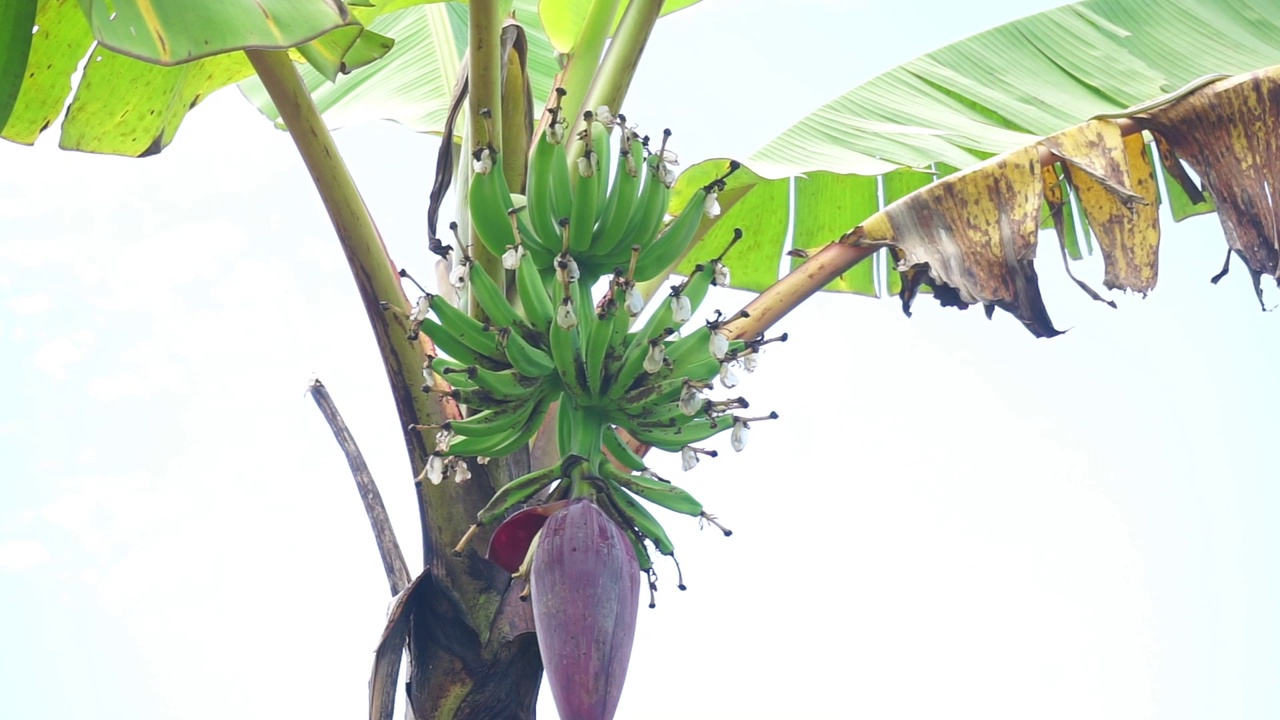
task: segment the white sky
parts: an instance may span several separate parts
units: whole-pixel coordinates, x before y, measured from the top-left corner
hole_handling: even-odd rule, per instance
[[[1259,312],[1242,269],[1211,287],[1225,249],[1215,217],[1166,228],[1159,289],[1148,299],[1122,298],[1118,313],[1090,301],[1068,284],[1049,246],[1039,264],[1052,317],[1066,336],[1036,342],[1008,316],[942,310],[926,297],[907,321],[894,303],[823,295],[780,324],[793,341],[772,347],[740,388],[761,411],[777,410],[783,419],[754,428],[751,446],[681,474],[672,459],[660,464],[736,531],[730,540],[677,516],[663,517],[677,544],[690,591],[678,594],[666,564],[657,610],[644,611],[618,718],[1237,718],[1280,717],[1280,577],[1274,560],[1280,499],[1268,460],[1279,380],[1267,369],[1276,318]],[[182,718],[362,717],[371,657],[389,598],[364,515],[341,455],[304,389],[314,373],[328,385],[370,462],[412,566],[421,561],[411,480],[385,379],[342,255],[292,144],[229,90],[201,105],[162,156],[141,161],[60,153],[52,136],[35,150],[0,143],[0,718]],[[652,126],[672,126],[682,159],[746,155],[821,102],[919,53],[1054,2],[708,2],[661,23],[626,112]],[[423,225],[436,141],[377,123],[339,132],[339,140],[398,263],[430,277]],[[722,291],[705,308],[737,309],[747,296]],[[1100,288],[1099,261],[1079,271]],[[543,717],[555,717],[549,693],[542,693]]]

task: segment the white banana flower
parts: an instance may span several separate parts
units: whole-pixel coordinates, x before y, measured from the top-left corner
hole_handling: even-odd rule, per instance
[[[749,426],[745,421],[735,418],[734,422],[734,426],[731,432],[731,445],[735,451],[740,452],[744,449],[748,438]]]
[[[578,323],[578,319],[574,310],[571,302],[566,301],[561,303],[557,311],[557,322],[563,329],[570,330],[574,328]]]
[[[658,372],[662,367],[666,357],[664,344],[660,342],[655,342],[651,344],[642,366],[644,371],[650,374]]]
[[[713,331],[710,338],[709,345],[710,354],[718,360],[722,360],[726,357],[729,347],[729,341],[726,335]]]
[[[471,478],[471,473],[465,461],[461,458],[456,458],[455,462],[453,479],[456,484],[460,484]]]
[[[443,479],[445,466],[444,458],[439,455],[432,455],[427,462],[426,475],[428,479],[433,485],[437,485],[441,483]]]
[[[692,313],[692,308],[690,299],[686,296],[681,294],[671,296],[672,322],[682,325],[690,320]]]
[[[727,389],[735,387],[738,383],[738,379],[733,371],[729,363],[722,363],[719,373],[719,378],[723,387]]]
[[[718,202],[718,192],[713,190],[708,193],[704,201],[704,212],[708,218],[714,219],[721,214],[721,208]]]
[[[681,451],[681,460],[682,470],[688,471],[697,466],[699,459],[697,452],[691,446],[684,446]]]
[[[508,248],[502,257],[502,262],[504,269],[513,271],[518,269],[520,263],[525,254],[524,245],[515,245]]]

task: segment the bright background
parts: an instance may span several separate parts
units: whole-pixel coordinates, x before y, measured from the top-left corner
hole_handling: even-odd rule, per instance
[[[1088,300],[1063,277],[1056,250],[1046,245],[1039,264],[1053,321],[1068,334],[1037,342],[1009,316],[945,310],[923,297],[908,321],[893,302],[823,295],[780,323],[792,342],[771,347],[741,389],[761,411],[778,410],[782,420],[756,426],[749,446],[682,474],[670,459],[659,463],[736,531],[731,539],[669,515],[689,590],[680,594],[665,562],[657,610],[644,610],[619,718],[1280,718],[1280,581],[1272,419],[1280,383],[1270,367],[1275,317],[1260,313],[1242,268],[1212,287],[1226,248],[1215,216],[1166,227],[1160,285],[1150,298],[1121,297],[1119,312]],[[314,375],[325,381],[368,457],[413,568],[421,561],[411,479],[387,386],[350,277],[321,206],[291,143],[230,90],[204,102],[163,155],[141,161],[61,153],[51,132],[35,150],[0,143],[0,718],[362,718],[368,673],[389,597],[365,518],[339,450],[304,389]],[[671,127],[684,165],[709,156],[745,156],[816,106],[875,74],[935,47],[1058,2],[881,2],[710,0],[661,22],[625,110],[646,128]],[[383,123],[342,130],[337,136],[398,264],[431,276],[423,226],[436,140]],[[736,310],[748,296],[722,291],[704,307]],[[1078,270],[1100,289],[1100,260]],[[540,708],[555,717],[545,688]]]

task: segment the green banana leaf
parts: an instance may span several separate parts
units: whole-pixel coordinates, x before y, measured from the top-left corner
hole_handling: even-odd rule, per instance
[[[380,119],[393,120],[416,132],[439,133],[443,130],[459,68],[467,47],[468,17],[465,3],[443,2],[386,13],[369,24],[370,30],[396,39],[396,47],[380,62],[329,82],[310,66],[299,69],[327,123],[334,128]],[[529,50],[528,68],[535,99],[548,98],[558,66],[554,51],[538,23],[535,0],[517,0],[514,4],[515,19],[525,27]],[[277,125],[280,117],[257,77],[244,81],[240,87],[246,98]]]
[[[1269,3],[1256,0],[1086,0],[1008,23],[929,53],[863,83],[804,118],[744,161],[757,178],[749,197],[754,227],[727,210],[716,223],[703,223],[699,237],[709,246],[693,249],[684,264],[714,253],[725,233],[720,224],[741,224],[748,239],[759,226],[761,237],[752,266],[776,268],[791,248],[804,250],[831,242],[896,197],[894,173],[904,168],[941,175],[1031,143],[1100,114],[1115,113],[1175,91],[1207,75],[1245,73],[1280,63],[1280,16]],[[893,281],[886,262],[861,263],[827,289],[878,296]],[[1212,210],[1211,202],[1192,204],[1175,182],[1167,182],[1164,198],[1178,219]],[[693,166],[679,179],[669,212],[680,212],[678,201],[699,184],[700,166]],[[733,274],[733,285],[756,290],[764,280],[763,270]],[[1088,225],[1071,217],[1072,232],[1088,239]],[[790,246],[772,229],[793,224]],[[789,189],[794,183],[796,198],[794,218],[788,206]],[[725,166],[723,158],[706,161],[707,168]],[[1072,256],[1081,254],[1073,241]]]
[[[554,48],[561,53],[569,52],[577,38],[593,0],[540,0],[537,4],[537,12],[541,25]],[[695,4],[701,0],[668,0],[662,4],[661,17]],[[629,0],[622,0],[619,4],[617,15],[619,20],[629,4]]]
[[[420,3],[403,1],[358,8],[353,12],[340,2],[299,2],[295,0],[227,0],[217,3],[195,3],[181,0],[11,0],[0,11],[0,138],[30,145],[66,111],[59,137],[63,149],[143,157],[160,152],[173,138],[186,113],[210,93],[252,75],[252,69],[240,50],[248,47],[272,49],[294,48],[328,78],[372,62],[391,50],[391,38],[365,30],[363,25],[383,12]],[[76,72],[84,64],[76,85]]]

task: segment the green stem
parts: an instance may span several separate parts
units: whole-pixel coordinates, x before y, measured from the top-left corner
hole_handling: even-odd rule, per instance
[[[438,425],[446,416],[439,395],[420,393],[422,363],[431,346],[424,336],[412,341],[404,321],[409,305],[395,267],[325,123],[286,51],[246,50],[246,54],[261,79],[297,147],[330,216],[359,291],[382,358],[415,474],[421,473],[434,446],[434,434],[407,429],[412,424]],[[448,562],[449,552],[436,549],[450,547],[469,529],[477,510],[487,502],[492,490],[483,482],[464,483],[418,484],[419,512],[423,526],[424,562],[449,578],[449,585],[465,599],[477,598],[494,592],[481,580],[470,576],[456,563]],[[403,310],[399,315],[381,310],[384,301]],[[476,627],[487,627],[491,617],[487,617]]]
[[[619,113],[653,28],[661,12],[665,0],[632,0],[625,10],[588,92],[585,107],[591,109],[606,105],[615,115]]]
[[[375,334],[397,405],[403,428],[410,422],[431,423],[440,421],[444,416],[439,402],[416,390],[425,353],[422,343],[407,340],[408,329],[396,315],[382,311],[380,304],[384,301],[403,309],[410,307],[396,270],[349,171],[341,159],[333,139],[287,53],[283,51],[246,50],[246,54],[260,77],[298,149],[328,212],[356,282],[371,325]],[[420,432],[405,433],[414,458],[425,458],[428,447]]]
[[[502,148],[501,77],[503,58],[501,52],[501,31],[502,23],[499,4],[496,0],[471,0],[469,10],[469,80],[468,121],[474,143],[482,143],[486,140],[500,152]],[[491,110],[492,135],[488,135],[488,126],[479,112],[483,109]]]
[[[594,109],[584,102],[598,68],[605,44],[617,15],[619,0],[593,0],[578,36],[570,53],[570,59],[565,69],[562,86],[566,92],[562,106],[570,123],[571,133],[566,138],[574,138],[583,127],[581,117],[583,110]],[[577,160],[572,152],[568,158],[571,163]]]
[[[487,142],[499,151],[501,158],[502,138],[501,72],[504,59],[501,52],[501,35],[502,21],[500,3],[496,0],[471,0],[469,8],[469,75],[468,126],[470,142],[466,150],[468,154]],[[471,272],[484,271],[502,287],[506,279],[499,257],[488,251],[473,231],[470,235],[471,254],[478,267],[473,267]],[[481,115],[481,110],[489,110],[489,122]],[[473,314],[478,314],[473,298],[471,310]]]

